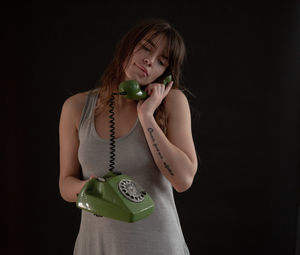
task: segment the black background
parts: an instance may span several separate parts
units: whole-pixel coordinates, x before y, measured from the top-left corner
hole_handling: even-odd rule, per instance
[[[193,185],[188,191],[175,195],[183,232],[191,254],[276,254],[289,255],[300,254],[297,232],[299,197],[299,84],[300,8],[296,1],[267,4],[262,2],[244,1],[240,4],[222,1],[169,3],[165,1],[125,1],[104,3],[96,1],[92,3],[30,3],[21,5],[13,3],[1,7],[2,61],[1,108],[2,112],[1,181],[1,200],[2,222],[1,254],[71,254],[79,227],[80,211],[75,206],[61,199],[58,187],[59,161],[58,126],[61,108],[65,99],[71,95],[92,88],[111,59],[116,43],[126,31],[142,18],[155,17],[166,18],[182,35],[187,45],[187,60],[184,66],[184,82],[194,95],[187,95],[190,101],[193,119],[193,131],[196,148],[201,160]]]

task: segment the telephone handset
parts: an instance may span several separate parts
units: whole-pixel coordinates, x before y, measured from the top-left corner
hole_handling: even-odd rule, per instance
[[[126,80],[128,81],[121,82],[119,85],[119,93],[123,95],[129,99],[138,100],[142,99],[146,99],[148,96],[146,92],[141,89],[139,83],[135,80]],[[165,79],[161,81],[164,85],[166,85],[170,82],[172,81],[172,74],[168,74]],[[158,79],[157,82],[160,82]]]

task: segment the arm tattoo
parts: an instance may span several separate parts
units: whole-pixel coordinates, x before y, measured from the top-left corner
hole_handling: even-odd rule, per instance
[[[154,130],[152,128],[148,128],[148,131],[150,135],[151,139],[153,143],[152,145],[155,147],[156,151],[158,154],[158,155],[163,162],[164,167],[165,167],[172,176],[174,176],[174,174],[169,165],[165,162],[163,157],[159,149],[157,143],[156,145],[155,139],[153,135]]]

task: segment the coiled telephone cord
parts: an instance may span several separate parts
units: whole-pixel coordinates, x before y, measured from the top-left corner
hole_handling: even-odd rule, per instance
[[[112,93],[111,97],[109,101],[109,105],[110,111],[109,109],[110,116],[109,114],[110,130],[110,158],[109,163],[110,161],[109,167],[109,171],[114,171],[115,165],[115,130],[114,107],[115,95],[125,95],[128,93],[124,92],[120,92],[118,93]]]

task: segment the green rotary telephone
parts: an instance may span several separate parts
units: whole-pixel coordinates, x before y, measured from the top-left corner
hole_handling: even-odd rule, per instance
[[[154,209],[154,203],[150,196],[139,185],[124,174],[114,172],[110,172],[101,178],[96,178],[92,179],[86,183],[80,192],[77,199],[77,207],[92,213],[97,216],[102,216],[126,222],[134,222],[142,219],[150,215]]]
[[[110,103],[111,110],[110,111],[110,129],[111,142],[110,153],[110,168],[107,174],[102,177],[93,178],[84,185],[77,197],[76,206],[81,209],[87,211],[96,215],[126,222],[135,222],[151,215],[154,209],[154,202],[150,196],[141,186],[126,175],[119,172],[114,171],[115,150],[114,121],[114,113],[113,109],[114,103],[114,95],[119,94],[123,95],[128,98],[135,100],[146,99],[148,96],[145,91],[142,91],[137,81],[133,80],[128,80],[119,84],[119,92],[112,95]],[[172,81],[172,75],[168,75],[163,81],[165,85]]]

